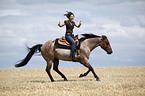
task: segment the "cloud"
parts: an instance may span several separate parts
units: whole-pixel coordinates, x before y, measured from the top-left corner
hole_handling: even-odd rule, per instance
[[[140,27],[145,27],[145,16],[140,16],[137,18],[138,24]]]
[[[123,58],[119,57],[115,57],[112,59],[119,61],[127,62],[125,61],[129,62],[133,62],[134,60],[130,58]]]
[[[109,0],[111,1],[105,0],[101,0],[93,1],[95,0],[90,0],[88,1],[94,4],[101,5],[106,5],[104,6],[108,5],[112,5],[124,3],[128,2],[132,3],[130,2],[141,2],[145,0]],[[87,1],[89,0],[85,0]]]
[[[52,4],[50,3],[59,4],[65,4],[73,2],[87,2],[88,4],[88,2],[92,4],[103,5],[109,5],[107,4],[111,5],[114,4],[118,4],[128,2],[136,2],[145,1],[143,0],[109,0],[111,1],[105,0],[96,0],[98,1],[90,0],[79,0],[81,1],[75,0],[72,1],[68,0],[30,0],[32,1],[28,0],[16,0],[16,2],[22,4],[26,5],[39,4]]]
[[[74,1],[68,0],[30,0],[32,1],[28,0],[16,0],[16,2],[22,4],[26,5],[39,4],[52,4],[50,3],[59,4],[63,4],[70,3],[75,1],[76,2],[78,0],[72,0]]]
[[[16,9],[10,10],[12,9],[7,9],[9,10],[0,10],[0,17],[7,16],[28,16],[30,15],[26,12],[22,10]]]

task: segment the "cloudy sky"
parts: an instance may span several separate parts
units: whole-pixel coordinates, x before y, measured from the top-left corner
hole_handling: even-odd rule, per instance
[[[98,47],[92,52],[90,58],[90,62],[93,67],[110,67],[133,66],[145,66],[145,0],[72,0],[74,1],[68,0],[0,0],[0,69],[14,69],[14,64],[25,57],[27,53],[27,51],[24,45],[27,43],[30,47],[36,44],[44,43],[48,40],[53,40],[64,35],[65,33],[65,27],[59,28],[57,25],[59,21],[63,23],[67,18],[62,15],[67,11],[72,11],[75,15],[75,22],[79,23],[80,19],[82,21],[82,25],[79,29],[75,28],[74,31],[75,34],[90,33],[101,35],[106,35],[110,41],[112,48],[114,53],[111,55],[107,55],[105,51]],[[31,60],[28,65],[22,68],[45,68],[46,64],[42,57],[35,55]],[[68,68],[69,67],[84,67],[78,63],[67,62],[61,61],[60,67]]]

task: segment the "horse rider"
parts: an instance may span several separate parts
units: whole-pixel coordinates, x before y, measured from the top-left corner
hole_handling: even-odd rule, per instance
[[[78,26],[74,21],[73,21],[75,16],[74,15],[72,12],[65,11],[68,13],[63,15],[65,16],[69,19],[67,20],[65,20],[63,24],[60,24],[60,20],[58,24],[59,27],[64,27],[62,26],[66,25],[66,30],[65,37],[66,41],[70,43],[71,47],[72,55],[72,59],[75,60],[77,58],[79,58],[79,55],[76,54],[76,50],[74,49],[76,49],[76,45],[74,39],[73,40],[74,36],[73,31],[75,25],[78,29],[81,25],[81,20]]]

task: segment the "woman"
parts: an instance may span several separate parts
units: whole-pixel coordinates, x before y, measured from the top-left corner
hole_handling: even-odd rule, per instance
[[[73,31],[75,25],[78,29],[81,25],[81,20],[78,26],[73,20],[74,18],[74,14],[72,12],[68,12],[67,10],[67,14],[64,14],[64,16],[65,16],[70,20],[65,20],[63,24],[60,24],[60,21],[58,25],[60,27],[64,27],[62,26],[66,25],[66,30],[65,39],[68,40],[66,41],[70,43],[72,47],[71,46],[72,50],[72,57],[73,61],[75,58],[79,58],[80,57],[75,54],[76,52],[75,47],[76,49],[76,45],[74,39],[73,40],[74,36]]]

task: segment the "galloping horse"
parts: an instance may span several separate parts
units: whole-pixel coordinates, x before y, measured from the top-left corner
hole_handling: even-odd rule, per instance
[[[42,55],[45,60],[46,60],[47,64],[46,71],[48,75],[49,76],[51,81],[53,82],[54,80],[50,72],[51,66],[52,68],[52,63],[54,64],[53,66],[53,70],[55,70],[63,79],[64,77],[64,81],[67,81],[67,79],[63,73],[59,71],[58,67],[59,63],[59,60],[70,61],[72,61],[72,58],[70,57],[71,53],[71,50],[65,49],[60,49],[55,47],[55,40],[50,40],[43,44],[38,44],[29,49],[29,53],[27,55],[20,63],[15,65],[15,67],[20,67],[25,66],[34,54],[38,52],[37,51],[41,52]],[[113,53],[109,41],[106,36],[102,35],[103,36],[99,36],[92,34],[82,34],[82,36],[84,37],[80,38],[80,44],[81,42],[80,49],[80,58],[78,58],[77,57],[76,62],[80,62],[82,64],[89,69],[88,70],[88,71],[83,74],[80,74],[79,78],[80,77],[88,76],[86,75],[91,71],[96,79],[96,81],[100,81],[99,77],[98,77],[94,71],[94,70],[88,61],[89,57],[90,54],[92,50],[99,46],[107,52],[107,54],[111,54]]]

